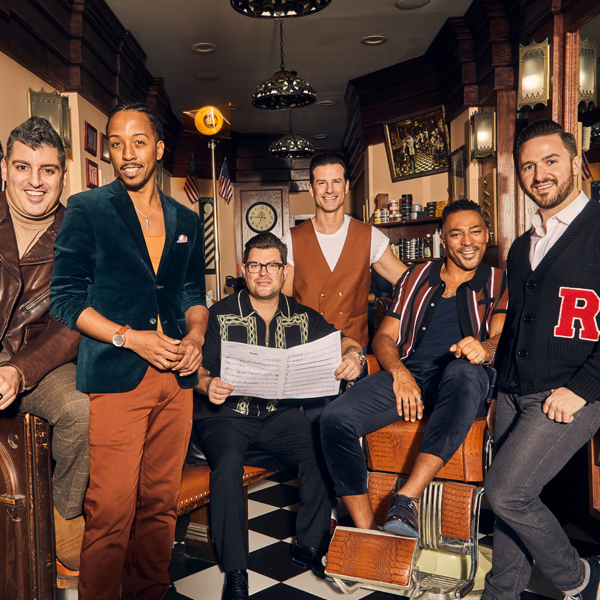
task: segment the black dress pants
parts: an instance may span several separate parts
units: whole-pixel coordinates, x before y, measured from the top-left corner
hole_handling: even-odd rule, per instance
[[[328,541],[331,502],[324,476],[325,467],[317,452],[310,420],[294,407],[271,412],[255,417],[246,416],[222,406],[221,411],[216,411],[195,423],[201,446],[211,467],[210,484],[210,513],[212,535],[216,548],[219,562],[224,571],[247,568],[248,547],[245,532],[246,518],[242,478],[245,454],[249,447],[259,449],[277,458],[287,465],[298,470],[298,485],[300,504],[297,514],[296,529],[298,544],[325,549]]]

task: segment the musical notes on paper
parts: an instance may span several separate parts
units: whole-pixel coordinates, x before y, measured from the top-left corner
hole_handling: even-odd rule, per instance
[[[235,386],[232,396],[250,396],[268,399],[300,399],[336,395],[339,390],[339,381],[335,379],[334,373],[341,362],[341,340],[339,332],[335,332],[316,341],[284,350],[233,342],[222,342],[221,355],[221,379]]]

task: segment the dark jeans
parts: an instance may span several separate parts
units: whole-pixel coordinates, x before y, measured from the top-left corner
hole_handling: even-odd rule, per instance
[[[225,416],[210,416],[195,422],[201,446],[211,467],[210,482],[210,509],[212,534],[220,564],[225,571],[247,568],[248,547],[245,532],[246,516],[242,478],[245,453],[250,446],[274,456],[289,466],[298,470],[298,488],[300,499],[296,522],[298,544],[325,549],[327,545],[330,521],[331,501],[324,479],[325,468],[316,451],[311,422],[296,408],[284,409],[254,417],[244,416],[224,407],[220,413]]]
[[[518,600],[530,581],[533,559],[549,581],[568,596],[575,595],[586,582],[584,565],[555,517],[539,498],[542,489],[564,466],[580,447],[591,439],[600,426],[600,402],[588,404],[575,414],[573,422],[565,424],[550,420],[542,411],[543,402],[552,393],[548,391],[525,396],[502,393],[498,396],[495,425],[496,454],[485,481],[486,494],[497,517],[493,545],[493,568],[486,578],[486,586],[483,598],[487,600]]]
[[[341,496],[367,494],[367,468],[364,453],[359,442],[360,437],[399,420],[393,388],[393,378],[387,371],[381,371],[357,383],[325,409],[321,417],[321,440],[329,472],[334,482],[336,493]],[[438,364],[428,361],[414,361],[410,366],[411,373],[421,389],[425,410],[430,416],[419,451],[435,455],[447,462],[454,454],[466,437],[475,417],[485,414],[485,401],[489,388],[489,379],[483,367],[474,365],[463,359],[459,359],[443,364]]]

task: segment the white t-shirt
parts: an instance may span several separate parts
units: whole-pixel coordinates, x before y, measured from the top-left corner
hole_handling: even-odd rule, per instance
[[[341,228],[333,234],[323,234],[315,231],[320,247],[327,262],[332,272],[338,261],[345,243],[351,219],[348,215],[344,215],[344,222]],[[372,227],[370,264],[376,263],[381,258],[389,243],[389,238],[375,227]],[[292,239],[291,233],[289,230],[282,238],[288,249],[288,264],[294,266]]]

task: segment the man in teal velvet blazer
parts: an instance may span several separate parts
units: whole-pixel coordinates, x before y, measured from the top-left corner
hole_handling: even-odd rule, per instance
[[[86,524],[82,549],[79,582],[79,600],[113,600],[120,597],[161,600],[169,588],[168,568],[175,528],[176,504],[192,421],[192,387],[196,384],[208,314],[205,304],[203,229],[198,216],[158,190],[155,179],[156,165],[165,150],[161,122],[144,104],[132,103],[113,108],[107,124],[111,161],[119,178],[112,184],[71,197],[55,245],[56,254],[51,289],[51,314],[68,327],[82,332],[77,371],[77,388],[90,394],[90,484],[85,501]]]
[[[154,272],[134,205],[121,181],[117,179],[111,184],[70,197],[63,224],[55,244],[57,254],[52,281],[51,308],[54,317],[73,330],[81,313],[89,307],[120,326],[127,324],[134,330],[156,330],[159,314],[163,333],[179,341],[187,334],[185,313],[190,307],[205,303],[203,228],[198,216],[171,198],[158,191],[164,215],[165,243],[158,272]],[[148,361],[134,352],[123,352],[122,348],[85,335],[80,343],[78,356],[77,389],[90,393],[113,393],[129,391],[141,381],[148,367]],[[196,373],[183,377],[176,371],[176,376],[182,388],[191,388],[198,382]],[[124,337],[132,337],[129,331]]]

